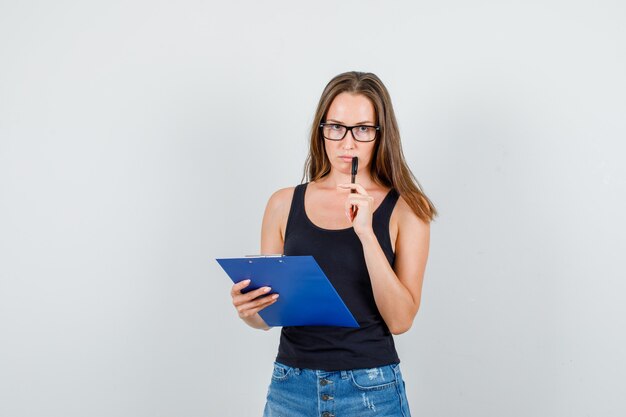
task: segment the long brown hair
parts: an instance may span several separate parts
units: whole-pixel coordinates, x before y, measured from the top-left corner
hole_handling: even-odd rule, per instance
[[[438,213],[431,201],[424,194],[421,186],[407,165],[402,150],[399,131],[390,96],[382,81],[373,73],[357,72],[353,71],[340,74],[333,78],[324,89],[319,101],[311,129],[309,153],[306,160],[304,169],[303,180],[314,181],[326,176],[330,171],[331,165],[324,147],[324,139],[321,134],[320,123],[324,122],[328,109],[336,96],[344,92],[363,95],[370,99],[374,106],[376,115],[377,123],[380,127],[374,150],[370,172],[373,181],[381,185],[395,189],[403,198],[419,218],[427,222],[431,222]]]

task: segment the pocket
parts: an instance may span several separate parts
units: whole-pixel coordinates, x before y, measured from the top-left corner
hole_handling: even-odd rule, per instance
[[[276,362],[274,362],[273,372],[272,375],[272,379],[276,381],[283,381],[289,378],[293,371],[293,368],[289,366]]]
[[[351,371],[351,381],[358,389],[367,391],[372,390],[380,390],[394,387],[396,384],[396,376],[394,370],[391,366],[385,366],[381,367],[368,369],[357,369]]]

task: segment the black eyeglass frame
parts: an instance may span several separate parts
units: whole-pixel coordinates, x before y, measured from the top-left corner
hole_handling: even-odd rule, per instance
[[[350,131],[355,141],[362,142],[371,142],[377,139],[378,133],[380,130],[380,126],[366,125],[361,125],[349,126],[343,125],[339,123],[329,123],[323,122],[325,123],[320,123],[319,127],[320,127],[322,135],[325,139],[333,141],[342,141]],[[323,129],[325,125],[330,125],[341,126],[347,129],[341,139],[335,139],[327,138],[324,134]],[[364,127],[375,128],[376,132],[374,138],[366,141],[357,139],[352,131],[352,129],[358,127]]]

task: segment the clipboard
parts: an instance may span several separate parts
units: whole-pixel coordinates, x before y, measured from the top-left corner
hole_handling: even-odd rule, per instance
[[[281,295],[276,302],[258,313],[269,326],[336,326],[356,328],[360,327],[352,314],[313,257],[309,256],[260,255],[240,258],[222,258],[216,260],[235,284],[246,279],[252,280],[243,292],[251,291],[267,285],[272,288],[270,294],[277,293]]]

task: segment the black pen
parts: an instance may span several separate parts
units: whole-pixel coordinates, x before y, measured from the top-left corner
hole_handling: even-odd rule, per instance
[[[358,168],[358,157],[354,156],[352,159],[351,172],[351,183],[355,185],[355,181]],[[359,208],[353,205],[351,208],[351,216],[353,220],[355,218],[358,209]],[[356,193],[356,189],[351,189],[351,193]]]

